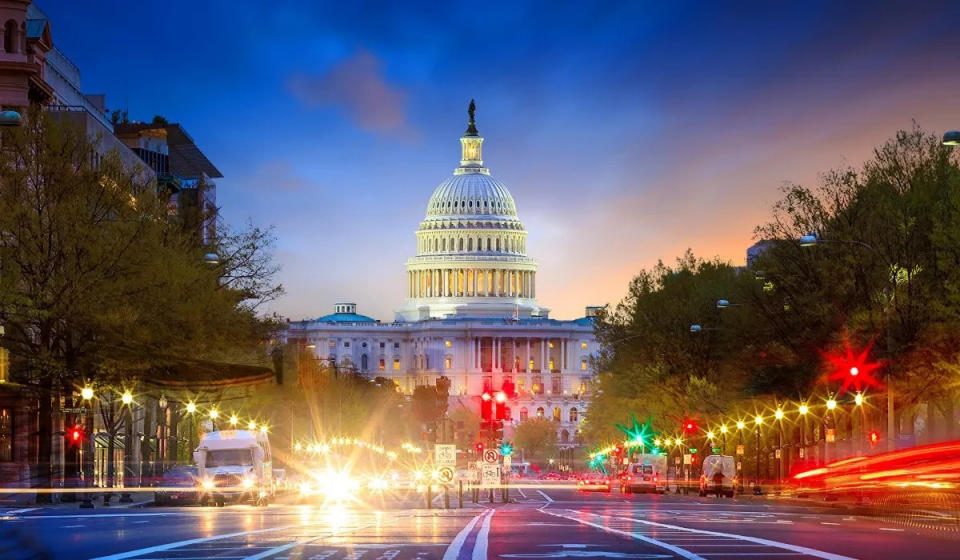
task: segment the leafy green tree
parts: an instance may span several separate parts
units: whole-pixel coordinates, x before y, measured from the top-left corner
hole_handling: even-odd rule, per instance
[[[516,426],[514,433],[514,448],[522,451],[524,457],[527,461],[545,463],[557,454],[557,423],[545,418],[530,418],[523,421]]]

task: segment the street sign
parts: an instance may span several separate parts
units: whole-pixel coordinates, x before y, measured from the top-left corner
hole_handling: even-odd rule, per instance
[[[485,463],[481,471],[481,484],[486,486],[489,485],[495,485],[499,484],[500,480],[499,467],[495,464]]]
[[[713,449],[712,447],[712,453],[716,454],[720,454],[721,452],[721,448],[714,447]]]
[[[678,465],[680,464],[681,460],[682,459],[678,456],[676,457],[675,458],[675,464]]]
[[[495,464],[499,463],[500,459],[500,454],[498,450],[494,449],[486,449],[483,453],[483,459],[485,463],[491,464]]]
[[[827,442],[835,442],[836,440],[835,429],[831,428],[827,428],[829,429],[826,429],[826,438],[825,438]]]
[[[450,444],[435,444],[435,464],[439,466],[456,466],[456,445]]]
[[[775,452],[775,457],[776,459],[780,459],[781,457],[781,451],[780,449],[776,449]]]
[[[741,444],[736,446],[736,454],[741,456],[745,454],[745,450],[744,445]]]
[[[698,452],[698,448],[689,448],[689,453],[692,454],[696,453]]]
[[[455,476],[455,472],[452,466],[440,466],[438,469],[437,480],[442,484],[449,484],[453,482]]]
[[[683,464],[686,465],[690,465],[692,462],[692,455],[690,454],[684,454],[683,457]]]
[[[801,459],[805,457],[805,449],[801,447],[801,448],[798,449],[799,457]]]
[[[72,408],[68,407],[60,409],[61,413],[78,414],[86,414],[86,408],[82,407],[76,407]]]

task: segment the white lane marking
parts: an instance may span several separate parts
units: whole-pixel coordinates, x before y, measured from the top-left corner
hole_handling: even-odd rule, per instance
[[[880,527],[879,530],[887,531],[902,532],[904,531],[904,529],[898,528]]]
[[[490,530],[490,526],[495,510],[490,509],[488,514],[482,522],[482,524],[477,536],[472,555],[472,560],[487,560],[488,539]]]
[[[489,510],[485,510],[477,515],[467,523],[455,537],[447,548],[443,556],[442,560],[456,560],[462,547],[464,542],[476,524],[482,517],[486,515]]]
[[[1,513],[8,514],[15,514],[24,513],[37,510],[42,508],[31,507],[27,507],[29,508],[23,508],[11,510],[9,510]]]
[[[124,517],[143,517],[166,516],[175,516],[184,514],[170,512],[172,513],[147,513],[125,514],[121,513],[113,514],[93,514],[49,515],[38,515],[24,516],[17,518],[23,520],[34,520],[57,519],[90,519],[101,518]]]
[[[523,499],[527,499],[527,497],[523,490],[519,488],[517,488],[517,490],[520,495]]]
[[[106,556],[98,557],[90,560],[120,560],[168,550],[194,544],[242,536],[292,529],[302,527],[303,523],[299,525],[291,525],[239,532],[230,533],[208,537],[198,538],[164,544]]]
[[[330,534],[325,534],[302,540],[295,540],[289,543],[275,547],[269,549],[251,556],[242,557],[246,560],[260,560],[267,557],[275,555],[301,545],[307,545],[322,539],[338,536],[348,533],[359,531],[363,529],[378,525],[378,522],[373,522],[368,524],[331,531]],[[397,520],[412,517],[409,515],[404,515],[400,516],[394,516],[391,520]]]
[[[554,502],[554,500],[541,490],[537,490],[538,493],[546,500],[548,504]]]
[[[540,511],[549,515],[563,518],[575,521],[579,523],[594,527],[600,530],[630,537],[670,551],[688,560],[707,560],[701,556],[665,542],[650,538],[639,533],[634,533],[620,530],[575,518],[553,513],[541,507]]]
[[[616,519],[633,521],[647,525],[687,531],[694,533],[724,537],[761,544],[804,554],[827,560],[857,560],[850,557],[826,552],[806,547],[761,538],[735,534],[695,529],[643,520],[624,517],[620,517]]]
[[[840,526],[840,523],[828,522],[820,522],[821,525]]]
[[[735,556],[739,557],[744,556],[801,556],[801,553],[789,552],[780,552],[772,553],[768,552],[752,553],[747,553],[742,552],[738,553],[708,553],[712,556]]]
[[[75,525],[69,525],[61,526],[62,529],[78,528],[82,528],[86,526],[81,524],[77,524]]]

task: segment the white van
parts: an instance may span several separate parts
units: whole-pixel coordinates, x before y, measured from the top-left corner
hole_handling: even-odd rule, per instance
[[[709,455],[703,461],[699,495],[705,496],[714,492],[718,497],[724,495],[728,497],[733,497],[737,482],[736,477],[736,465],[734,456],[724,455]]]
[[[620,489],[621,493],[648,492],[665,493],[667,481],[666,472],[666,459],[664,455],[640,454],[637,462],[629,464],[619,477]]]
[[[261,431],[235,430],[212,431],[203,435],[197,448],[194,453],[194,459],[198,467],[201,484],[201,503],[212,501],[220,507],[227,501],[239,502],[248,501],[262,506],[274,497],[275,491],[270,444],[266,433]]]

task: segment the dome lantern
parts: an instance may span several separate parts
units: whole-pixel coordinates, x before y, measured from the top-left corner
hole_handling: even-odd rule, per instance
[[[475,173],[480,173],[489,174],[489,170],[483,167],[482,150],[482,145],[484,138],[480,137],[477,130],[475,120],[476,105],[472,98],[468,108],[469,121],[467,130],[460,140],[461,144],[461,157],[460,166],[455,172],[456,174]]]

